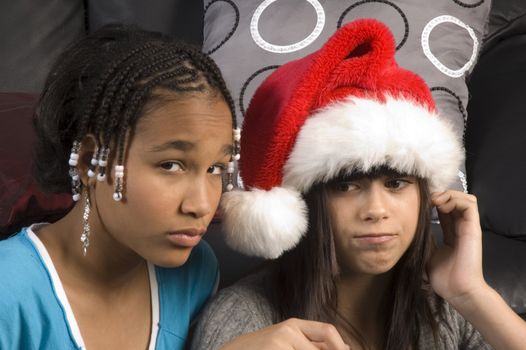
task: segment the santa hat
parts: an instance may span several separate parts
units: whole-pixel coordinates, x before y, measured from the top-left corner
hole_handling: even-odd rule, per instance
[[[394,59],[395,51],[394,37],[386,26],[376,20],[357,20],[339,29],[320,50],[304,58],[287,63],[272,73],[257,90],[248,108],[242,129],[240,171],[245,189],[226,193],[221,202],[227,243],[233,248],[246,254],[270,258],[275,258],[296,245],[307,231],[307,208],[302,196],[316,183],[327,182],[345,171],[350,173],[356,171],[367,172],[378,166],[387,166],[400,172],[428,179],[431,191],[444,190],[455,178],[463,158],[463,147],[450,126],[443,119],[439,119],[429,88],[419,76],[398,66]]]

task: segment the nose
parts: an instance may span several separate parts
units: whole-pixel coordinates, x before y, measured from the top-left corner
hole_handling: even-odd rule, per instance
[[[186,189],[181,205],[181,210],[184,214],[192,216],[196,218],[200,218],[210,214],[213,210],[212,195],[205,181],[203,180],[194,179],[194,181],[190,181]]]
[[[382,220],[388,218],[388,205],[385,190],[382,184],[372,181],[370,186],[363,194],[363,201],[360,214],[362,220],[372,222],[377,222]]]

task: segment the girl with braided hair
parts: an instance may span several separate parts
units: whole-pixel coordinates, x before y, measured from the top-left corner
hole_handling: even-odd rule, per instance
[[[0,349],[179,349],[183,348],[190,324],[217,285],[218,273],[217,262],[209,246],[201,239],[213,217],[223,190],[232,190],[232,176],[239,138],[232,99],[217,67],[211,59],[196,49],[156,33],[147,32],[132,26],[110,25],[80,40],[62,54],[51,70],[34,117],[37,140],[34,159],[35,176],[44,189],[55,192],[71,192],[75,203],[62,219],[54,223],[36,223],[0,243]]]

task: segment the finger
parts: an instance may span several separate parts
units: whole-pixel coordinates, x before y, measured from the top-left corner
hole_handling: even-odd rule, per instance
[[[316,346],[318,349],[323,350],[327,350],[329,349],[325,343],[316,342],[312,342],[312,344]],[[349,350],[351,349],[349,345],[346,344],[345,346],[346,346],[345,350]]]
[[[346,350],[348,347],[344,342],[336,328],[333,325],[326,323],[314,321],[301,320],[297,320],[298,327],[301,331],[310,341],[318,343],[324,343],[327,347],[328,350]]]

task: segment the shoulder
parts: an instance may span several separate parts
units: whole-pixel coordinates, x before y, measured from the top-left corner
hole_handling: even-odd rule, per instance
[[[27,290],[28,285],[38,282],[40,278],[45,277],[45,270],[41,263],[37,252],[32,245],[26,233],[26,229],[9,238],[0,242],[0,276],[2,276],[2,282],[0,285],[0,296],[9,290],[9,294],[16,295],[20,292]]]
[[[437,335],[444,349],[449,349],[456,348],[468,350],[482,349],[492,349],[484,340],[479,332],[459,313],[446,301],[435,295],[430,298],[430,303],[438,325]],[[424,329],[422,334],[421,341],[424,345],[429,346],[434,340],[431,329]]]
[[[240,335],[258,330],[271,325],[275,323],[276,315],[276,311],[265,295],[263,287],[265,273],[261,272],[250,276],[229,287],[222,290],[209,302],[199,319],[198,324],[194,338],[193,349],[215,349]]]
[[[47,271],[42,263],[36,250],[31,243],[24,229],[17,234],[5,240],[0,242],[0,349],[6,349],[43,347],[45,343],[52,347],[70,342],[68,330],[64,322],[64,316],[61,308],[56,300]]]

